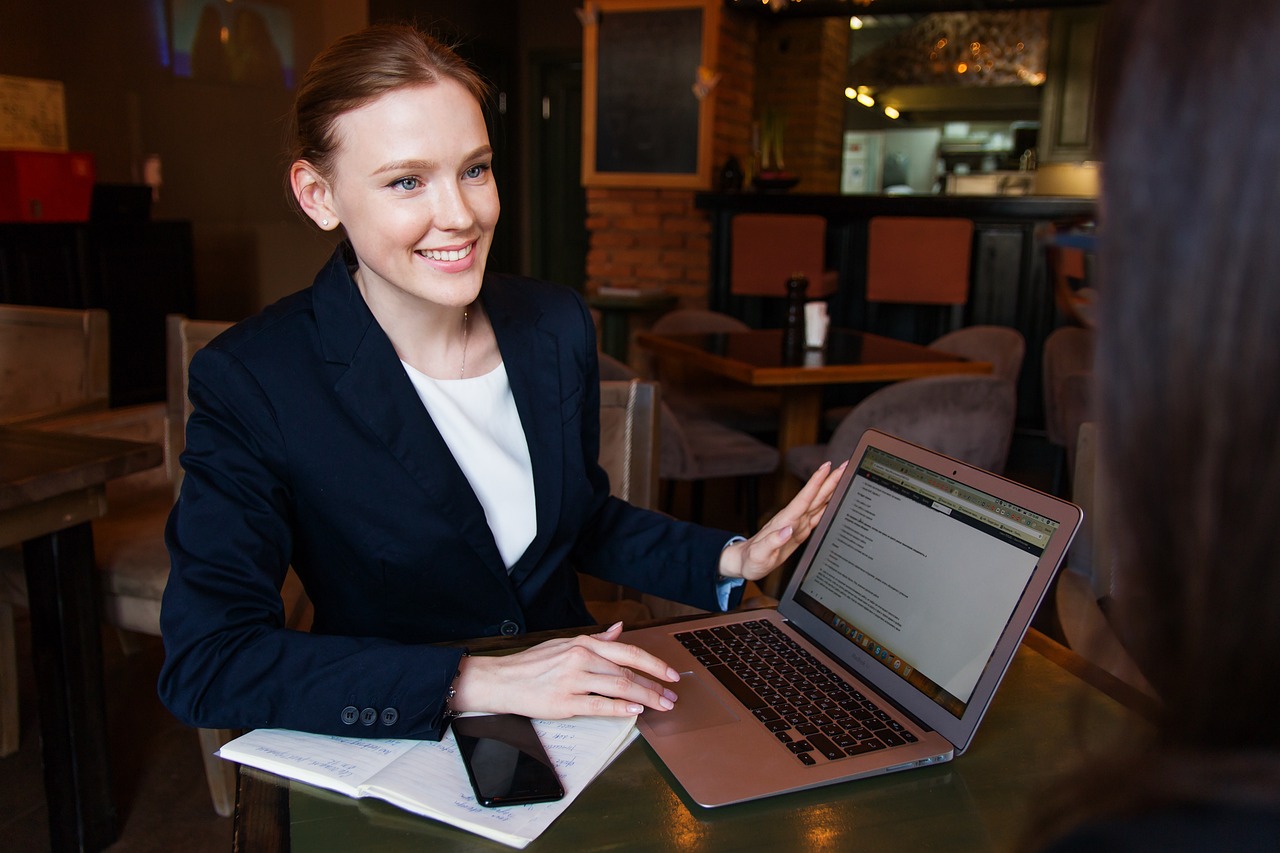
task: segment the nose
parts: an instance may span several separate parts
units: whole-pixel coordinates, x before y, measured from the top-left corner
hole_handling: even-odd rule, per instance
[[[476,218],[462,186],[457,181],[444,184],[433,199],[433,225],[443,230],[464,230],[472,226]]]

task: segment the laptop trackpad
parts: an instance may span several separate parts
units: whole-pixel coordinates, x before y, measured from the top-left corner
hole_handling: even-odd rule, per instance
[[[672,735],[736,722],[740,719],[731,709],[724,705],[714,691],[694,673],[683,672],[680,680],[674,687],[679,696],[674,709],[666,712],[647,710],[644,714],[644,720],[649,729],[658,735]]]

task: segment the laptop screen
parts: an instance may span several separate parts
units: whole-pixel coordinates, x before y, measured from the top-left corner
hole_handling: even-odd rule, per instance
[[[832,628],[858,651],[880,664],[957,718],[963,717],[977,682],[1059,523],[875,447],[866,447],[850,484],[794,596],[795,603]]]

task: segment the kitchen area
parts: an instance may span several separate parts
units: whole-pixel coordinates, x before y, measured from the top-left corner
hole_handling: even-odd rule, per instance
[[[1097,164],[1092,160],[1090,117],[1087,111],[1093,83],[1092,64],[1100,7],[1086,6],[1064,10],[1040,9],[851,17],[847,101],[841,157],[841,194],[1024,196],[1037,195],[1093,198],[1097,188]]]

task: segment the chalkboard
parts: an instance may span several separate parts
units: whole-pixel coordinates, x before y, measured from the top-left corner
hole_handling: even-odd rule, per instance
[[[716,19],[714,0],[708,4],[681,0],[604,0],[596,5],[595,19],[584,29],[584,117],[583,180],[588,186],[663,186],[701,188],[709,186],[711,94],[699,100],[693,91],[701,69],[713,64]]]

